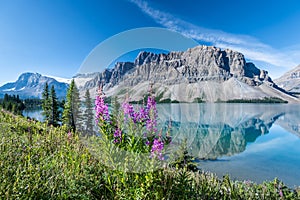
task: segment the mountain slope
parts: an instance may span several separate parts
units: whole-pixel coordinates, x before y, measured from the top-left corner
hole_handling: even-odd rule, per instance
[[[298,65],[298,66],[291,70],[287,72],[282,76],[279,78],[274,80],[274,81],[277,85],[281,87],[287,91],[293,93],[300,93],[300,65]]]
[[[53,78],[47,77],[42,75],[38,73],[25,73],[21,74],[16,82],[8,83],[0,87],[0,95],[4,95],[5,93],[18,95],[22,98],[41,98],[44,86],[45,86],[46,82],[50,85],[49,89],[53,85],[54,85],[57,95],[58,98],[62,98],[65,97],[68,86],[68,84],[59,82]]]
[[[113,69],[108,69],[92,78],[80,87],[81,92],[89,88],[94,95],[99,84],[103,84],[107,96],[115,95],[124,96],[127,92],[132,100],[141,100],[145,94],[149,91],[150,85],[157,96],[162,100],[186,102],[191,102],[200,100],[208,102],[225,101],[235,99],[262,99],[266,97],[279,97],[290,102],[295,102],[299,100],[287,94],[275,84],[269,76],[267,71],[258,69],[253,63],[247,63],[244,57],[241,53],[227,49],[223,50],[215,47],[202,46],[198,46],[183,52],[171,52],[167,54],[156,54],[149,52],[140,52],[134,63],[128,62],[117,63]]]

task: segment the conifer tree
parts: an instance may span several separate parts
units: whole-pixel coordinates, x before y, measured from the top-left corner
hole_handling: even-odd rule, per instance
[[[49,120],[49,125],[57,126],[59,121],[59,107],[57,98],[54,86],[52,85],[49,98],[50,111]]]
[[[16,95],[10,96],[12,95],[5,94],[4,97],[4,99],[0,101],[1,106],[8,111],[12,112],[13,113],[18,115],[22,115],[22,111],[25,109],[25,105],[23,101],[19,98],[19,95],[15,96]]]
[[[81,122],[80,101],[79,92],[75,84],[74,78],[71,82],[71,83],[67,92],[65,107],[64,111],[63,112],[63,123],[69,127],[69,128],[75,132],[77,129],[77,131],[81,131],[82,127]]]
[[[49,121],[50,117],[50,112],[51,108],[50,106],[50,102],[49,87],[47,82],[46,81],[42,95],[42,107],[43,111],[42,113],[44,117],[45,121]]]
[[[84,123],[85,131],[84,131],[86,135],[93,135],[94,118],[93,109],[93,104],[91,99],[89,90],[86,90],[85,96],[84,106],[85,104],[85,111],[83,116],[84,118]]]

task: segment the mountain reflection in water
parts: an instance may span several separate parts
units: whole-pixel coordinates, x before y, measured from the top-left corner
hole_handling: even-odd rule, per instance
[[[270,129],[275,122],[289,132],[300,136],[300,116],[297,111],[300,107],[299,105],[283,104],[226,104],[222,103],[208,104],[198,104],[158,104],[159,118],[166,128],[171,120],[172,128],[173,143],[179,143],[186,138],[190,154],[197,158],[213,160],[225,156],[231,156],[245,151],[247,144],[255,142],[258,137],[262,135],[268,134]]]

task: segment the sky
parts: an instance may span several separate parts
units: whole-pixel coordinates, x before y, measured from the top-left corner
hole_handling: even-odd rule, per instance
[[[254,62],[260,68],[268,70],[271,77],[275,78],[300,64],[300,4],[298,0],[285,1],[281,0],[274,1],[248,0],[230,0],[226,1],[188,0],[183,1],[175,0],[170,1],[164,0],[51,0],[0,0],[0,85],[9,82],[15,81],[22,72],[37,72],[42,74],[67,78],[71,78],[77,73],[83,61],[98,44],[111,37],[121,32],[136,28],[149,27],[157,27],[166,28],[180,33],[187,37],[195,40],[200,44],[211,45],[223,48],[229,48],[242,52],[248,61]]]

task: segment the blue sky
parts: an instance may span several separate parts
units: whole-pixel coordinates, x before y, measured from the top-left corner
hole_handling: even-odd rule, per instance
[[[171,1],[161,0],[146,1],[138,0],[25,0],[0,0],[0,85],[7,82],[16,80],[21,73],[26,71],[37,72],[47,75],[69,78],[77,73],[82,63],[91,50],[101,42],[114,35],[130,29],[142,27],[161,27],[180,32],[186,36],[196,40],[201,44],[213,45],[223,48],[231,48],[244,53],[247,59],[254,62],[258,67],[268,70],[272,77],[277,77],[282,73],[300,64],[300,4],[298,0],[280,1],[237,0],[225,1],[189,0],[183,1],[175,0]]]

